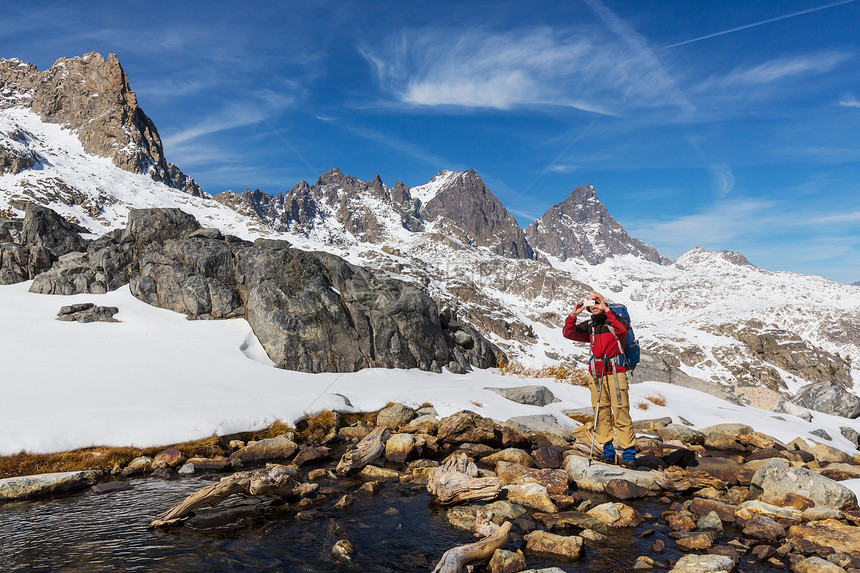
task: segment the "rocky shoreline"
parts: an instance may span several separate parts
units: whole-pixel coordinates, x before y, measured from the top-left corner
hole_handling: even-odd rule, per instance
[[[176,479],[203,473],[230,472],[227,476],[164,511],[151,525],[156,527],[231,523],[260,510],[242,505],[224,509],[210,508],[232,494],[244,492],[293,510],[295,520],[315,520],[345,515],[362,496],[373,496],[392,484],[408,485],[415,494],[430,492],[432,504],[445,513],[453,529],[479,533],[500,545],[464,567],[470,571],[512,572],[528,570],[530,560],[552,561],[561,571],[584,566],[599,556],[609,537],[629,529],[649,550],[630,557],[633,570],[712,571],[760,570],[821,571],[860,571],[860,515],[855,494],[838,481],[860,477],[860,458],[822,444],[810,444],[800,439],[785,443],[740,424],[723,424],[695,430],[667,419],[637,421],[638,470],[587,461],[590,436],[586,425],[573,432],[529,430],[527,426],[501,423],[464,410],[440,420],[432,406],[416,409],[394,403],[379,412],[356,418],[328,411],[276,436],[253,441],[223,438],[224,455],[189,459],[176,448],[109,468],[0,479],[0,500],[27,499],[85,490],[106,494],[134,487],[136,476]],[[332,559],[347,565],[356,559],[356,548],[346,533],[331,549]],[[436,570],[447,571],[444,559]]]

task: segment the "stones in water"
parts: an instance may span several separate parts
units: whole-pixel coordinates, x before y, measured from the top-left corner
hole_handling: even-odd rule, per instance
[[[526,544],[525,548],[527,552],[545,556],[554,557],[570,560],[577,560],[582,556],[583,540],[580,536],[564,536],[537,530],[529,533],[524,536],[524,540]]]
[[[0,501],[29,499],[44,496],[77,491],[91,486],[98,480],[100,473],[92,470],[85,471],[59,472],[0,479]]]
[[[735,569],[735,562],[729,557],[722,555],[710,555],[686,554],[678,560],[670,571],[670,573],[732,573]]]

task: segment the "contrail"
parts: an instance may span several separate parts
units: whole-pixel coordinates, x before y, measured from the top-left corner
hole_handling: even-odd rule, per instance
[[[661,49],[668,49],[700,41],[728,34],[747,29],[778,21],[794,17],[827,9],[841,5],[855,2],[857,0],[843,0],[836,2],[776,17],[734,28],[699,37],[669,45]]]

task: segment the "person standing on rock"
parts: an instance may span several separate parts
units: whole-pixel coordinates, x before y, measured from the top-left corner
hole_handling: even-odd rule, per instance
[[[621,460],[617,463],[626,468],[635,468],[636,455],[635,440],[630,412],[627,377],[624,356],[624,342],[629,326],[613,313],[600,293],[592,293],[587,299],[579,301],[565,321],[563,337],[580,342],[590,342],[592,357],[589,364],[591,399],[595,414],[594,431],[596,440],[604,446],[602,454],[592,452],[592,459],[606,463],[615,463],[616,453],[613,443],[613,429],[621,451]],[[577,323],[577,317],[585,308],[591,316],[590,320]]]

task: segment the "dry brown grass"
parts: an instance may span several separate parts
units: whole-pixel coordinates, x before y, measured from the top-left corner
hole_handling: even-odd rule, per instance
[[[538,368],[528,367],[509,361],[504,357],[501,356],[496,366],[500,374],[508,376],[514,376],[538,378],[551,378],[558,382],[567,383],[579,386],[587,387],[589,385],[590,375],[583,370],[573,368],[563,365],[549,365]]]
[[[475,402],[474,400],[470,402],[475,406],[480,408],[484,406],[483,403],[476,401]]]
[[[649,395],[645,396],[645,400],[646,400],[656,405],[661,407],[666,405],[666,397],[661,394],[654,395]]]
[[[641,401],[636,404],[636,408],[640,409],[641,410],[646,410],[650,407],[650,403],[646,401]]]
[[[296,430],[299,437],[302,441],[318,441],[323,439],[338,423],[338,417],[336,413],[330,410],[326,410],[314,416],[311,416],[299,421],[296,425]]]

